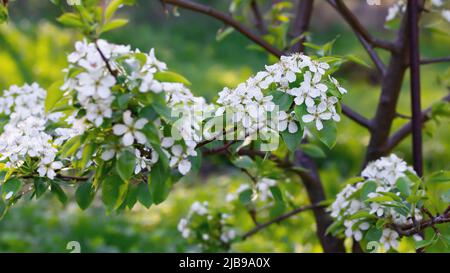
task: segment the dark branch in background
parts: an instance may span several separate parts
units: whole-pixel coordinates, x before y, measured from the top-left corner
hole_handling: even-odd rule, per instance
[[[401,50],[391,52],[390,60],[381,82],[381,91],[375,115],[372,121],[371,136],[367,150],[365,159],[362,168],[368,163],[387,154],[387,144],[393,121],[396,117],[396,109],[403,81],[407,67],[408,59],[408,33],[407,16],[403,16],[397,36],[395,44]]]
[[[381,76],[383,76],[386,70],[386,66],[385,65],[376,52],[373,46],[364,39],[359,33],[355,33],[356,36],[366,50],[368,54],[372,60],[378,72]]]
[[[262,34],[266,34],[267,32],[267,28],[265,24],[264,19],[262,15],[261,11],[256,0],[252,0],[250,4],[252,12],[255,18],[255,26],[259,31]]]
[[[412,132],[412,122],[409,122],[402,127],[390,137],[387,147],[387,151],[391,151],[393,149]],[[422,119],[421,117],[422,123],[424,123],[430,120],[431,118],[432,107],[429,107],[429,108],[423,111],[422,112]],[[442,101],[449,102],[450,102],[450,95],[448,95],[442,99]]]
[[[249,29],[245,26],[239,22],[235,20],[230,16],[226,14],[216,10],[211,7],[189,1],[185,0],[160,0],[166,4],[170,4],[176,6],[194,11],[211,16],[234,28],[254,42],[262,47],[270,53],[278,57],[284,54],[283,52],[273,46],[254,33]]]
[[[377,47],[386,49],[390,51],[394,51],[394,44],[387,42],[379,40],[371,36],[367,29],[361,24],[357,18],[348,8],[341,0],[327,0],[330,5],[334,7],[341,16],[345,19],[352,29],[360,42],[366,50],[376,67],[378,72],[383,76],[386,70],[386,69],[384,64],[376,52],[374,48]]]
[[[420,64],[423,65],[433,64],[446,62],[450,62],[450,55],[449,57],[445,57],[435,58],[425,59],[421,60]]]
[[[409,28],[410,40],[409,38],[410,46],[410,66],[411,88],[411,98],[412,120],[411,119],[412,127],[412,139],[413,165],[414,169],[420,178],[423,176],[423,154],[422,131],[421,95],[420,63],[419,24],[419,7],[418,0],[408,0],[408,11]]]
[[[295,165],[306,169],[309,171],[299,171],[298,173],[306,189],[309,199],[312,204],[318,204],[326,200],[325,192],[315,162],[301,151],[299,149],[295,154]],[[328,253],[345,252],[343,240],[334,237],[326,233],[327,228],[334,222],[324,208],[313,208],[313,212],[316,220],[316,232],[323,248],[324,252]]]
[[[356,34],[361,35],[362,38],[374,47],[381,48],[385,49],[389,51],[397,51],[396,47],[393,43],[375,38],[369,32],[361,23],[358,19],[348,8],[343,2],[342,0],[327,0],[327,2],[337,10],[350,26]]]
[[[368,129],[371,129],[371,121],[353,110],[344,104],[342,104],[342,114],[343,112],[346,116],[360,125]]]
[[[302,35],[307,31],[308,31],[311,19],[312,12],[313,10],[314,0],[299,0],[298,6],[295,19],[293,25],[293,37],[296,38]],[[300,40],[293,45],[290,52],[304,52],[304,46],[303,44],[307,38],[303,36]]]
[[[322,208],[326,208],[325,207],[324,205],[307,205],[295,209],[287,213],[266,222],[258,225],[254,228],[243,235],[242,238],[244,240],[251,236],[268,227],[273,224],[279,223],[296,215],[302,212],[314,209]]]

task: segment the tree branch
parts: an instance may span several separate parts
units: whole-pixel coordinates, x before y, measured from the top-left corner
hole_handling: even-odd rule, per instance
[[[360,35],[362,38],[374,47],[381,48],[385,49],[389,51],[397,51],[395,44],[387,41],[380,40],[372,36],[369,32],[361,23],[358,19],[348,8],[343,2],[342,0],[327,0],[327,2],[337,10],[350,26],[356,34]]]
[[[261,13],[260,9],[256,0],[252,0],[250,4],[252,12],[254,16],[255,20],[255,25],[261,34],[266,34],[267,32],[267,28],[264,22],[264,19]]]
[[[433,64],[446,62],[450,62],[450,56],[446,57],[435,58],[425,59],[421,60],[420,64],[423,65]]]
[[[389,227],[393,229],[402,236],[410,236],[423,232],[426,228],[430,227],[434,227],[435,225],[440,224],[449,223],[450,221],[450,215],[447,209],[443,214],[432,217],[426,220],[422,220],[422,221],[415,224],[401,225],[397,225],[393,224]]]
[[[271,220],[267,222],[258,225],[254,228],[243,235],[242,238],[244,240],[250,237],[273,224],[282,222],[283,221],[292,217],[293,216],[305,211],[311,210],[312,209],[323,208],[327,207],[324,205],[320,205],[314,204],[316,205],[308,205],[297,208],[289,212]]]
[[[410,88],[411,98],[412,120],[411,119],[412,127],[412,140],[413,162],[414,169],[419,177],[423,177],[423,154],[422,131],[421,95],[420,63],[419,25],[419,0],[410,0],[408,3],[408,11],[410,43],[410,72],[411,84]]]
[[[231,16],[216,10],[211,7],[193,2],[186,0],[161,0],[164,4],[169,4],[183,8],[198,12],[215,18],[232,27],[260,46],[275,56],[279,57],[284,54],[282,51],[276,48],[264,40],[238,21],[234,20]]]
[[[393,121],[396,117],[396,109],[403,81],[407,67],[408,59],[408,33],[407,16],[404,16],[397,34],[396,45],[400,50],[397,52],[392,52],[388,66],[382,80],[381,92],[375,115],[372,120],[371,137],[367,150],[365,159],[362,167],[364,167],[367,163],[377,159],[387,153],[387,144],[389,139],[389,135]]]
[[[360,125],[368,129],[371,129],[372,123],[371,125],[371,121],[353,110],[344,104],[342,102],[342,113],[352,120],[359,124]]]
[[[296,38],[305,33],[309,29],[309,25],[311,20],[312,11],[313,11],[314,0],[299,0],[296,16],[293,25],[293,37]],[[299,41],[292,46],[291,52],[304,52],[304,47],[303,43],[305,42],[305,37],[301,37]]]
[[[386,149],[388,152],[392,150],[412,132],[412,122],[408,122],[390,137]],[[422,123],[424,123],[430,120],[431,118],[430,114],[432,110],[432,109],[431,105],[430,107],[423,111],[422,112]],[[443,101],[450,102],[450,95],[446,95],[442,100]]]

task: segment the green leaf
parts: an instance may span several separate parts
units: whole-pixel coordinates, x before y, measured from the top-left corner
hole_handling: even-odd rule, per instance
[[[366,211],[359,211],[349,217],[349,220],[353,220],[363,218],[371,218],[375,217],[375,216]]]
[[[382,235],[382,229],[379,229],[372,227],[367,232],[365,236],[365,238],[368,242],[373,241],[379,241]]]
[[[75,198],[77,203],[82,210],[84,210],[89,207],[93,200],[95,196],[95,190],[91,182],[85,182],[87,183],[82,183],[77,189],[75,194]]]
[[[130,151],[129,150],[125,150],[123,151],[122,151],[117,160],[115,165],[116,169],[117,172],[122,179],[122,180],[127,181],[131,178],[134,173],[134,171],[136,164],[136,158],[134,154]]]
[[[79,15],[78,15],[74,13],[65,13],[58,18],[57,17],[57,21],[64,25],[71,27],[83,27],[84,25]]]
[[[59,81],[54,83],[47,89],[47,96],[45,102],[45,111],[48,112],[53,109],[53,108],[63,97],[64,92],[60,89],[63,83],[63,81]]]
[[[91,160],[93,155],[96,151],[96,144],[92,142],[85,145],[82,151],[82,155],[81,159],[79,163],[79,167],[80,169],[84,169],[87,165],[90,160]]]
[[[416,241],[415,244],[416,249],[425,248],[430,246],[434,244],[438,241],[438,237],[437,239],[436,236],[433,236],[432,238],[420,241]]]
[[[388,196],[376,196],[378,197],[375,197],[371,198],[365,200],[368,202],[375,202],[379,203],[390,202],[394,201],[392,197]]]
[[[410,187],[411,183],[407,177],[401,177],[397,180],[396,185],[396,187],[402,195],[406,197],[410,195],[411,194],[411,190]]]
[[[81,134],[70,139],[63,145],[61,149],[61,153],[62,157],[70,157],[76,153],[81,144]]]
[[[243,169],[250,169],[254,167],[255,165],[254,161],[248,156],[241,156],[232,161],[232,163],[237,167]]]
[[[110,31],[121,27],[125,25],[129,22],[127,19],[115,19],[107,23],[102,27],[101,31],[102,33]]]
[[[112,17],[117,10],[119,8],[123,5],[133,5],[135,2],[135,0],[112,0],[108,5],[105,10],[105,19],[108,20]]]
[[[124,205],[130,209],[132,209],[136,203],[137,202],[138,190],[138,185],[136,185],[130,184],[126,195],[124,204],[121,206],[125,206]]]
[[[188,86],[192,84],[186,79],[186,78],[179,74],[174,72],[168,71],[159,71],[161,72],[156,72],[154,75],[155,80],[162,82],[170,82],[181,83]]]
[[[21,188],[22,183],[21,182],[19,179],[15,178],[11,178],[2,185],[1,190],[3,199],[5,199],[5,196],[10,194],[11,192],[12,194],[9,198],[9,199],[13,197],[18,193]]]
[[[2,4],[0,4],[0,24],[1,24],[7,21],[9,16],[8,14],[8,10],[7,7]]]
[[[297,132],[293,134],[289,133],[287,130],[281,133],[281,135],[286,145],[290,151],[295,152],[299,146],[302,140],[303,136],[303,130],[301,125],[297,124],[299,128]]]
[[[153,199],[149,189],[148,185],[144,183],[140,183],[138,186],[138,193],[137,198],[140,203],[145,207],[148,209],[153,203]]]
[[[306,144],[301,144],[301,146],[300,147],[303,152],[309,156],[315,158],[325,158],[326,156],[326,155],[322,149],[318,146],[313,144],[308,143]]]
[[[293,102],[293,97],[288,94],[285,92],[283,92],[275,90],[275,91],[270,92],[270,96],[271,94],[273,97],[273,102],[277,105],[279,106],[279,110],[282,111],[288,111],[290,108]]]
[[[323,126],[325,127],[321,130],[319,132],[313,124],[313,128],[311,131],[311,126],[309,126],[310,130],[312,133],[314,135],[323,143],[329,148],[331,149],[335,146],[337,137],[337,127],[335,122],[330,120],[325,120],[327,121],[323,121]],[[308,124],[312,124],[314,123],[310,123]]]
[[[322,121],[323,125],[322,130],[317,130],[314,120],[313,122],[306,123],[302,121],[302,117],[307,114],[306,105],[301,105],[294,108],[296,115],[301,124],[305,127],[318,139],[323,143],[330,149],[334,147],[336,143],[337,135],[337,128],[336,123],[332,120],[326,120]]]
[[[271,189],[270,190],[276,202],[284,203],[284,201],[282,193],[279,187],[277,186],[273,186],[269,188]]]
[[[221,41],[227,37],[230,34],[234,31],[234,28],[232,27],[226,27],[225,29],[221,28],[217,31],[216,38],[217,41]]]
[[[369,182],[364,183],[363,188],[362,186],[360,197],[361,201],[364,201],[368,199],[368,195],[371,193],[376,191],[377,186],[376,182],[372,181],[367,181]]]
[[[156,128],[152,122],[148,122],[142,129],[141,132],[145,134],[146,137],[150,144],[155,145],[160,145],[159,131]]]
[[[156,204],[162,203],[167,197],[170,191],[171,187],[171,183],[170,170],[163,164],[160,159],[152,168],[149,177],[149,186],[150,192],[153,198],[153,202]]]
[[[115,209],[119,207],[123,202],[125,198],[127,192],[128,184],[126,181],[122,180],[120,176],[115,174],[112,174],[107,176],[104,180],[102,184],[102,198],[103,202],[107,207],[111,209]]]
[[[440,171],[432,174],[430,176],[427,180],[427,183],[433,184],[436,183],[441,183],[450,182],[450,171]]]
[[[370,68],[372,67],[365,61],[359,57],[355,55],[351,54],[352,55],[346,55],[345,58],[350,61],[365,67]]]
[[[46,179],[42,177],[35,177],[33,183],[34,181],[34,193],[36,197],[37,198],[41,197],[47,190],[48,188],[48,184]]]
[[[251,189],[247,189],[243,191],[239,194],[239,199],[241,203],[245,205],[251,202],[253,194],[253,191]]]
[[[56,195],[56,196],[58,199],[62,204],[66,204],[67,202],[67,196],[59,185],[53,182],[51,184],[51,192]]]

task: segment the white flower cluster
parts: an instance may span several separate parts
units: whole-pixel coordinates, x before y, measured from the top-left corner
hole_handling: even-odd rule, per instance
[[[401,202],[406,203],[405,199],[401,199],[399,190],[397,188],[397,182],[399,178],[406,177],[408,172],[414,175],[414,170],[408,166],[406,162],[393,154],[388,157],[385,157],[370,163],[361,173],[365,181],[347,185],[337,196],[335,202],[330,206],[331,216],[342,223],[345,228],[345,237],[353,237],[356,241],[360,241],[363,237],[363,233],[373,226],[377,219],[384,219],[389,223],[400,225],[412,224],[412,211],[408,211],[400,213],[396,204],[392,201],[385,201],[390,199],[376,198],[379,197],[393,197]],[[386,251],[392,248],[396,249],[399,241],[399,235],[396,231],[384,227],[380,241],[383,244]],[[367,187],[369,182],[374,185],[367,195],[366,201],[361,196],[363,188]],[[373,216],[373,218],[350,218],[359,212],[364,211]],[[414,214],[415,219],[419,221],[423,218],[419,209],[415,209]],[[412,187],[412,185],[407,186]]]
[[[62,88],[68,92],[75,91],[75,99],[72,104],[79,104],[86,114],[80,119],[84,119],[95,127],[100,127],[106,119],[112,119],[116,110],[112,105],[118,93],[114,87],[121,84],[130,92],[137,96],[141,93],[153,92],[157,94],[164,93],[165,101],[172,114],[181,112],[182,116],[173,126],[171,135],[165,135],[164,125],[166,125],[161,118],[150,121],[144,118],[134,118],[130,110],[126,110],[121,113],[122,120],[112,126],[114,135],[121,137],[121,146],[126,148],[140,143],[147,152],[143,155],[142,151],[135,151],[138,160],[135,171],[150,170],[152,165],[158,161],[159,157],[148,142],[146,137],[142,130],[148,122],[153,122],[158,131],[163,151],[170,161],[170,167],[177,168],[181,174],[186,175],[192,167],[188,157],[197,155],[195,150],[196,144],[202,140],[201,125],[204,119],[203,111],[212,107],[206,103],[203,98],[195,97],[182,83],[157,81],[155,74],[159,72],[164,72],[167,68],[166,64],[156,59],[153,48],[147,55],[137,50],[132,51],[129,46],[115,45],[99,39],[95,44],[84,41],[76,42],[75,47],[76,51],[68,55],[69,66],[65,83]],[[105,145],[102,155],[102,160],[111,160],[121,148],[111,143]],[[118,83],[116,76],[122,77],[124,83]],[[150,152],[151,158],[146,157]]]
[[[216,239],[223,243],[227,244],[236,238],[236,231],[233,229],[228,227],[227,222],[230,216],[227,214],[220,213],[217,220],[216,217],[214,217],[209,208],[208,202],[201,202],[195,201],[191,206],[187,217],[180,220],[178,224],[178,230],[182,235],[184,239],[194,239],[200,240],[200,244],[206,244],[211,243],[210,240]],[[199,233],[201,226],[205,227],[204,222],[208,222],[211,226],[219,225],[221,227],[218,229],[222,232],[218,235],[218,239],[214,234],[217,230],[202,230],[200,235]],[[216,221],[218,223],[212,223],[212,221]]]
[[[251,133],[259,129],[269,127],[267,123],[268,114],[276,109],[272,95],[266,95],[267,91],[275,90],[282,91],[293,97],[296,105],[306,105],[307,112],[300,122],[308,123],[315,122],[317,130],[323,130],[323,120],[332,120],[339,121],[340,117],[337,112],[336,105],[339,101],[338,97],[334,96],[329,91],[331,86],[342,94],[348,92],[337,83],[339,82],[326,73],[330,66],[324,62],[320,62],[302,54],[295,54],[288,56],[282,56],[278,63],[268,66],[264,71],[258,72],[255,76],[248,79],[245,83],[241,83],[238,87],[232,90],[227,88],[220,92],[217,102],[220,106],[215,114],[220,116],[226,113],[231,113],[232,122],[239,123]],[[298,122],[292,110],[289,114],[281,110],[276,118],[275,124],[278,124],[278,128],[269,128],[281,132],[288,129],[291,134],[298,131]]]
[[[101,126],[105,118],[112,118],[112,113],[111,105],[114,99],[111,89],[116,83],[116,79],[111,74],[106,63],[103,58],[112,59],[119,56],[130,52],[130,48],[127,47],[110,44],[103,40],[97,41],[97,44],[93,43],[89,43],[85,40],[74,43],[76,51],[68,55],[69,68],[66,71],[69,75],[61,89],[69,91],[75,90],[77,101],[86,112],[85,118],[97,127]],[[75,68],[82,69],[73,77],[70,72]],[[101,50],[103,57],[99,51]]]
[[[45,130],[48,123],[57,121],[64,116],[60,113],[55,113],[47,115],[44,108],[45,100],[47,92],[34,82],[31,86],[27,84],[21,87],[15,86],[11,86],[10,90],[5,90],[0,100],[0,113],[9,117],[8,121],[3,128],[3,132],[0,136],[0,161],[5,162],[5,167],[13,169],[19,168],[24,164],[26,160],[31,159],[36,161],[38,165],[37,171],[41,177],[46,176],[52,180],[55,176],[55,171],[64,167],[60,161],[55,161],[57,151],[53,136]]]
[[[387,16],[386,17],[386,21],[390,21],[396,18],[401,14],[406,12],[407,6],[407,1],[405,0],[398,0],[398,1],[394,3],[391,7],[389,7]],[[445,0],[429,0],[429,3],[433,9],[431,10],[437,12],[441,14],[442,18],[448,22],[450,22],[450,11],[445,5],[447,1]]]

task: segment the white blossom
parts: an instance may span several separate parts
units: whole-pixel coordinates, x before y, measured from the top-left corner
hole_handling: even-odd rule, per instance
[[[146,136],[140,131],[145,125],[148,121],[146,119],[142,118],[135,121],[131,116],[131,111],[128,110],[123,113],[123,120],[124,124],[117,124],[113,126],[113,133],[118,136],[122,136],[122,142],[124,146],[130,146],[136,141],[141,144],[145,144],[147,141]]]

